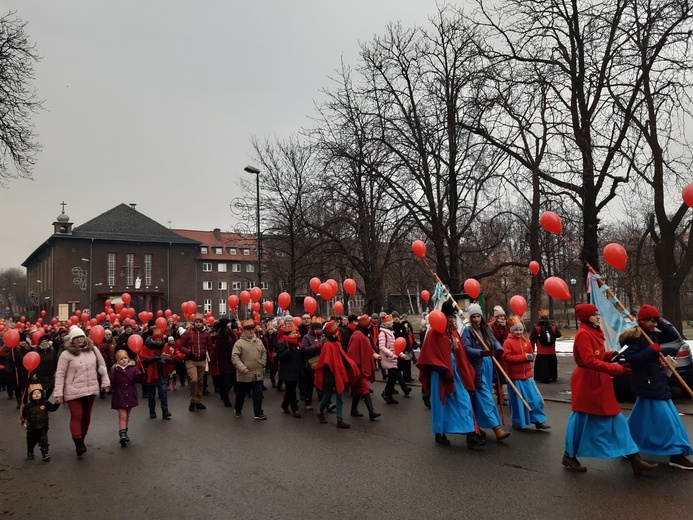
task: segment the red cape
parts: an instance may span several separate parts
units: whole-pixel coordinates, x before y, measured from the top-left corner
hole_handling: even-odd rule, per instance
[[[375,382],[375,372],[376,366],[375,364],[374,353],[370,339],[357,327],[351,336],[349,341],[347,353],[348,357],[356,363],[360,369],[361,373],[365,377],[371,382]]]
[[[456,361],[456,368],[464,387],[472,393],[475,389],[474,383],[475,371],[467,358],[459,333],[454,331],[452,337],[431,329],[427,332],[423,342],[417,364],[419,371],[419,379],[426,394],[430,396],[430,380],[431,374],[436,368],[441,367],[452,373],[451,345],[454,341],[457,347],[452,351]],[[441,377],[440,394],[441,403],[445,404],[445,396],[454,392],[455,388],[454,382],[444,383]]]
[[[323,370],[325,365],[329,366],[335,378],[335,386],[338,393],[342,393],[347,388],[351,387],[360,373],[358,366],[346,355],[339,342],[327,341],[322,346],[319,359],[315,369],[314,381],[316,387],[322,390],[323,384]]]

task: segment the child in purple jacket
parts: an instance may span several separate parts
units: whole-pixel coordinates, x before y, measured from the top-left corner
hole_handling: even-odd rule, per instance
[[[112,409],[118,410],[119,430],[119,441],[122,447],[126,447],[130,440],[128,436],[128,426],[131,410],[134,407],[138,405],[138,393],[135,385],[139,378],[139,370],[131,363],[126,350],[120,350],[116,352],[116,363],[112,369],[111,381],[112,401]]]

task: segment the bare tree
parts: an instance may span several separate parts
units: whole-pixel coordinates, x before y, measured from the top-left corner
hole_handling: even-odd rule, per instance
[[[30,42],[25,30],[27,24],[14,15],[13,11],[0,18],[0,186],[5,186],[9,179],[20,177],[31,179],[31,170],[35,161],[34,156],[40,148],[36,141],[30,116],[41,108],[41,102],[37,99],[35,91],[31,84],[34,79],[33,64],[40,59],[34,44]]]

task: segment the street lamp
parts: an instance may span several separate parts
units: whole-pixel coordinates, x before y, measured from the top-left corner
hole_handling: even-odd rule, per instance
[[[571,277],[570,282],[572,287],[573,297],[573,303],[575,307],[576,302],[577,304],[576,299],[575,292],[577,280]],[[575,312],[574,311],[575,319],[575,328],[577,331],[578,325],[577,316]]]
[[[261,277],[262,279],[262,238],[260,224],[260,176],[259,178],[260,171],[258,168],[251,166],[245,166],[244,171],[251,174],[256,175],[256,200],[257,238],[258,266],[258,287],[262,288]]]

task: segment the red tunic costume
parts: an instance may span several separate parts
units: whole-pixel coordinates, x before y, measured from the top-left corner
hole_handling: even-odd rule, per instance
[[[359,395],[370,395],[370,382],[375,382],[375,374],[376,368],[374,356],[374,352],[370,338],[365,334],[363,328],[357,327],[350,339],[347,352],[347,356],[357,365],[360,370],[360,375],[357,377],[352,389],[353,393]]]
[[[446,334],[442,334],[430,328],[425,337],[417,364],[419,371],[419,379],[426,394],[430,395],[431,372],[441,372],[440,401],[445,405],[445,396],[455,392],[454,380],[451,376],[452,372],[452,360],[450,355],[451,351],[455,358],[457,371],[466,389],[470,392],[475,392],[474,380],[475,372],[466,355],[459,333],[455,330]],[[446,369],[449,376],[444,376]],[[456,347],[451,350],[453,343]]]
[[[328,366],[333,375],[337,393],[342,393],[345,389],[353,386],[360,374],[360,370],[355,362],[347,356],[338,341],[327,341],[322,346],[319,359],[315,369],[314,382],[316,387],[322,390],[323,386],[324,367]]]

